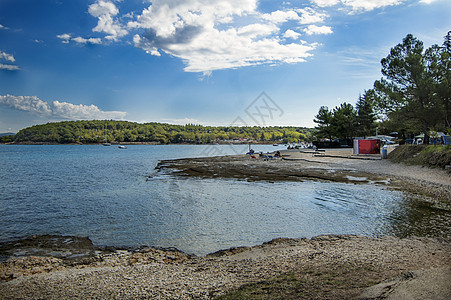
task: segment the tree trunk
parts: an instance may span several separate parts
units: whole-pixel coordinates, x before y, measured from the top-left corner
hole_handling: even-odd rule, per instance
[[[424,137],[423,144],[429,144],[429,129],[427,125],[427,122],[425,121],[423,121],[423,129]]]

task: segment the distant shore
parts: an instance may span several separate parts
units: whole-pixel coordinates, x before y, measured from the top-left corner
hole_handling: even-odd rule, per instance
[[[186,143],[188,142],[180,143],[171,143],[149,142],[110,142],[112,146],[117,145],[205,145],[249,145],[248,141],[239,142],[217,141],[219,142],[205,143]],[[8,143],[0,143],[6,145],[102,145],[104,142],[96,143],[59,143],[37,142],[12,142]],[[252,142],[251,145],[269,145],[267,146],[273,145],[272,143],[264,142]]]

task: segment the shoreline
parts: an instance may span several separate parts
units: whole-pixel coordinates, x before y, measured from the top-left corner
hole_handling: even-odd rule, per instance
[[[161,160],[155,168],[158,172],[175,176],[210,178],[230,178],[239,180],[256,181],[260,180],[272,182],[277,181],[290,181],[319,180],[357,184],[377,184],[419,195],[428,197],[430,201],[439,201],[451,206],[451,173],[442,169],[435,169],[419,166],[394,163],[386,159],[380,159],[380,155],[352,155],[352,149],[329,149],[319,153],[309,150],[305,151],[293,150],[281,150],[282,158],[263,159],[255,155],[255,159],[247,155],[237,155],[167,160]]]
[[[189,143],[185,142],[179,143],[172,143],[150,142],[111,142],[111,145],[205,145],[211,146],[220,145],[249,145],[249,142],[228,142],[216,141],[218,142],[206,143]],[[61,143],[39,142],[9,142],[7,143],[0,143],[0,145],[59,145],[103,145],[103,142],[97,143]],[[252,142],[251,145],[262,145],[273,146],[273,143],[261,142]]]
[[[408,299],[448,299],[451,295],[449,284],[451,277],[451,238],[410,237],[398,238],[389,236],[371,237],[352,235],[321,235],[310,239],[302,238],[297,239],[279,238],[253,247],[235,247],[202,256],[189,255],[172,248],[166,249],[139,247],[135,249],[101,248],[94,246],[88,238],[60,237],[60,245],[52,245],[56,236],[47,236],[49,253],[58,252],[63,256],[29,256],[11,259],[0,264],[0,299],[31,298],[55,299],[64,298],[112,298],[209,299],[230,293],[230,300],[238,293],[262,291],[266,293],[275,292],[274,297],[286,292],[282,287],[292,284],[296,287],[286,287],[303,293],[295,298],[302,299],[380,299],[398,295],[412,295]],[[443,170],[396,164],[386,160],[350,159],[347,150],[330,150],[318,156],[311,152],[281,150],[284,159],[255,159],[242,155],[160,161],[156,168],[162,174],[173,176],[191,176],[209,178],[231,178],[251,181],[255,180],[276,181],[324,180],[357,184],[375,184],[416,194],[429,202],[438,209],[451,209],[451,178],[449,173]],[[61,246],[79,245],[79,252]],[[31,250],[34,246],[32,242],[39,237],[31,237]],[[421,292],[412,286],[421,286]]]
[[[3,277],[0,283],[0,295],[2,299],[37,299],[88,298],[137,299],[148,298],[171,299],[210,299],[229,293],[232,300],[236,292],[257,286],[264,288],[268,284],[278,293],[278,286],[273,283],[283,284],[294,282],[301,285],[303,295],[296,298],[301,299],[381,299],[388,289],[392,293],[418,292],[410,287],[406,290],[403,286],[414,280],[421,283],[421,297],[432,299],[446,299],[449,295],[449,279],[451,275],[450,256],[451,246],[448,240],[440,240],[428,238],[410,238],[402,239],[388,236],[376,238],[352,235],[322,235],[309,239],[298,239],[278,238],[262,244],[250,247],[236,247],[215,252],[203,257],[191,256],[173,249],[142,248],[136,251],[119,250],[97,254],[91,258],[75,262],[57,258],[32,256],[10,260],[0,264],[0,273]],[[424,277],[425,272],[441,276],[443,282],[437,283],[436,276],[432,279]],[[430,281],[432,288],[423,286]]]

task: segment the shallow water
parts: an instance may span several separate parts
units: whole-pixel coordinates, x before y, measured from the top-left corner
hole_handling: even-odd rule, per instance
[[[32,146],[0,145],[0,242],[35,234],[52,234],[89,236],[96,245],[129,246],[145,245],[177,248],[186,252],[201,255],[233,246],[254,245],[278,237],[310,237],[322,234],[396,235],[402,237],[414,235],[427,236],[450,236],[451,211],[434,208],[419,200],[399,192],[389,190],[383,186],[322,182],[252,182],[223,179],[175,178],[171,176],[155,173],[154,167],[160,159],[166,159],[246,152],[246,146],[150,146],[146,145],[130,146],[125,150],[94,145],[72,146]],[[271,146],[260,146],[257,151],[276,150]]]

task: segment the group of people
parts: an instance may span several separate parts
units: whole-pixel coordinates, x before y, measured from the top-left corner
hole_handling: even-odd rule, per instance
[[[269,153],[265,154],[262,152],[258,153],[259,159],[267,160],[275,158],[282,158],[282,155],[278,149],[274,154],[275,155],[269,155]],[[252,148],[248,153],[245,154],[250,155],[251,158],[256,159],[258,158],[255,156],[255,152]]]

